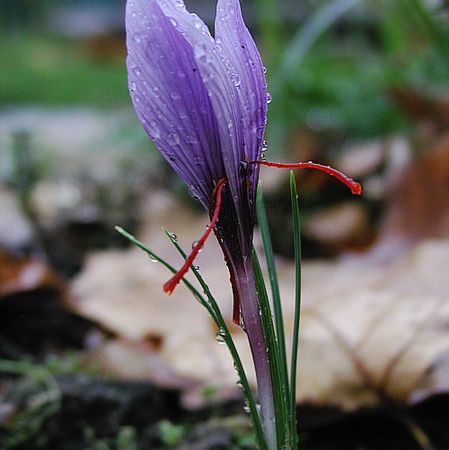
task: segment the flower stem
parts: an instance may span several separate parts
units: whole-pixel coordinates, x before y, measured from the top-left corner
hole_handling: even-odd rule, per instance
[[[255,366],[262,424],[264,430],[267,446],[269,450],[277,450],[276,425],[273,392],[269,360],[260,312],[260,308],[253,273],[251,257],[245,261],[242,267],[237,269],[238,276],[236,281],[241,295],[241,310],[245,331],[247,334]]]

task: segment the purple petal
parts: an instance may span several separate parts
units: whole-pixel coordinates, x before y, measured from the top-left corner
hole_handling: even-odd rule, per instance
[[[221,151],[217,120],[207,91],[203,82],[193,48],[177,28],[176,22],[165,15],[155,0],[136,0],[127,2],[126,21],[128,56],[127,60],[129,87],[133,103],[139,118],[145,129],[163,155],[188,185],[194,196],[198,197],[206,208],[214,182],[225,175]]]
[[[215,24],[215,40],[221,46],[223,54],[230,62],[234,70],[232,77],[234,83],[238,90],[242,123],[244,147],[245,160],[251,161],[260,159],[262,152],[267,113],[267,86],[264,67],[258,49],[243,20],[240,4],[239,0],[218,0],[217,7],[217,14]],[[254,198],[258,174],[258,167],[253,174],[251,189],[252,199]]]
[[[235,71],[231,64],[223,54],[221,47],[216,44],[207,27],[196,14],[190,14],[186,9],[182,0],[157,0],[166,15],[176,21],[179,29],[194,50],[194,56],[200,70],[203,82],[208,92],[218,125],[220,143],[222,150],[222,157],[228,180],[228,184],[234,198],[238,203],[242,197],[242,184],[240,178],[240,164],[245,158],[243,132],[241,118],[241,104],[238,91],[233,81],[232,76]]]

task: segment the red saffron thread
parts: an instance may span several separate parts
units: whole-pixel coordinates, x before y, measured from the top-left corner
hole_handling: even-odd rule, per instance
[[[363,190],[362,185],[351,178],[347,176],[341,172],[331,167],[316,163],[312,162],[285,163],[273,162],[260,160],[252,161],[251,160],[250,164],[255,164],[278,168],[287,168],[289,169],[306,168],[316,169],[324,172],[336,178],[350,188],[353,195],[358,195],[362,194]]]
[[[222,191],[227,180],[226,178],[221,178],[215,187],[211,195],[211,201],[215,200],[215,207],[213,215],[210,222],[207,227],[205,232],[193,247],[192,251],[185,261],[183,265],[173,277],[171,278],[164,284],[163,289],[166,293],[171,294],[184,276],[187,273],[198,254],[217,223],[221,207],[222,195]]]

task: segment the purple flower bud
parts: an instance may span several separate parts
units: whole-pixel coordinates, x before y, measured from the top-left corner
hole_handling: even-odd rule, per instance
[[[216,230],[231,272],[231,279],[235,280],[245,261],[251,259],[253,229],[255,222],[255,198],[259,172],[258,166],[242,171],[242,163],[260,159],[262,151],[267,109],[267,90],[264,66],[257,48],[244,22],[238,0],[218,0],[214,39],[208,28],[196,14],[189,14],[181,0],[131,0],[127,2],[126,21],[128,57],[127,62],[129,86],[132,100],[140,122],[163,156],[185,182],[191,193],[209,212],[211,194],[217,182],[226,177],[227,183],[223,193],[222,209]],[[234,287],[236,320],[239,313],[239,291]]]

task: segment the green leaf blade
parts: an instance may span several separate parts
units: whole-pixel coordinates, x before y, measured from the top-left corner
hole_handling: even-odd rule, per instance
[[[290,433],[289,406],[288,395],[285,389],[281,373],[275,329],[273,325],[271,311],[263,275],[257,255],[253,248],[252,258],[255,281],[262,321],[268,353],[273,389],[274,405],[276,420],[276,427],[278,447],[280,449],[286,448],[286,444],[290,442]]]
[[[300,318],[301,296],[301,230],[300,215],[298,203],[298,193],[295,178],[292,170],[290,173],[290,187],[293,221],[294,241],[295,263],[295,304],[294,323],[292,344],[290,386],[291,404],[291,428],[297,430],[296,405],[296,396],[297,374],[299,335]],[[297,439],[297,432],[295,436]]]

